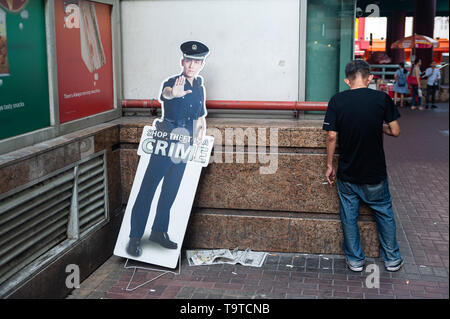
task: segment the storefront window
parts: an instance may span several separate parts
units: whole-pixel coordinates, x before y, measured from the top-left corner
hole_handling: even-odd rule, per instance
[[[345,66],[353,57],[353,48],[355,0],[308,0],[307,27],[306,70],[306,92],[305,96],[307,101],[328,101],[335,93],[347,89],[343,80],[345,75]]]

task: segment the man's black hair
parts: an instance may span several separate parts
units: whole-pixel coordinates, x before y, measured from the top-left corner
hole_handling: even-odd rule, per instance
[[[359,73],[363,79],[367,78],[370,74],[370,69],[369,65],[366,61],[359,59],[357,59],[350,62],[346,65],[345,72],[346,77],[350,80],[354,80],[356,77],[357,73]]]

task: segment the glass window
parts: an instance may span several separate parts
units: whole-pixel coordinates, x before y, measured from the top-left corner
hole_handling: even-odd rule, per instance
[[[307,25],[306,71],[306,90],[305,95],[307,101],[328,101],[335,93],[347,89],[343,80],[345,73],[345,66],[353,57],[353,52],[355,8],[355,0],[308,0]]]

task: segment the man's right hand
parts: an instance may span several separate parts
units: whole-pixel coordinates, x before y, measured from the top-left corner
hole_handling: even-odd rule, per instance
[[[184,96],[190,93],[192,93],[192,91],[190,90],[185,91],[184,88],[185,82],[186,80],[184,76],[181,76],[177,78],[174,85],[172,89],[172,97],[177,98],[183,97]]]
[[[334,184],[336,176],[335,174],[335,170],[333,166],[327,166],[327,170],[325,175],[326,175],[327,180],[330,186],[330,187]]]

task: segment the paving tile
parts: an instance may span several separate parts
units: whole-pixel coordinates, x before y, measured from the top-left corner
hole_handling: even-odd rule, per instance
[[[191,298],[195,290],[195,288],[193,287],[182,287],[180,291],[177,293],[176,298],[182,298],[186,299]]]
[[[319,268],[319,258],[317,258],[313,256],[310,256],[312,257],[306,259],[306,269],[312,269],[314,270]]]

